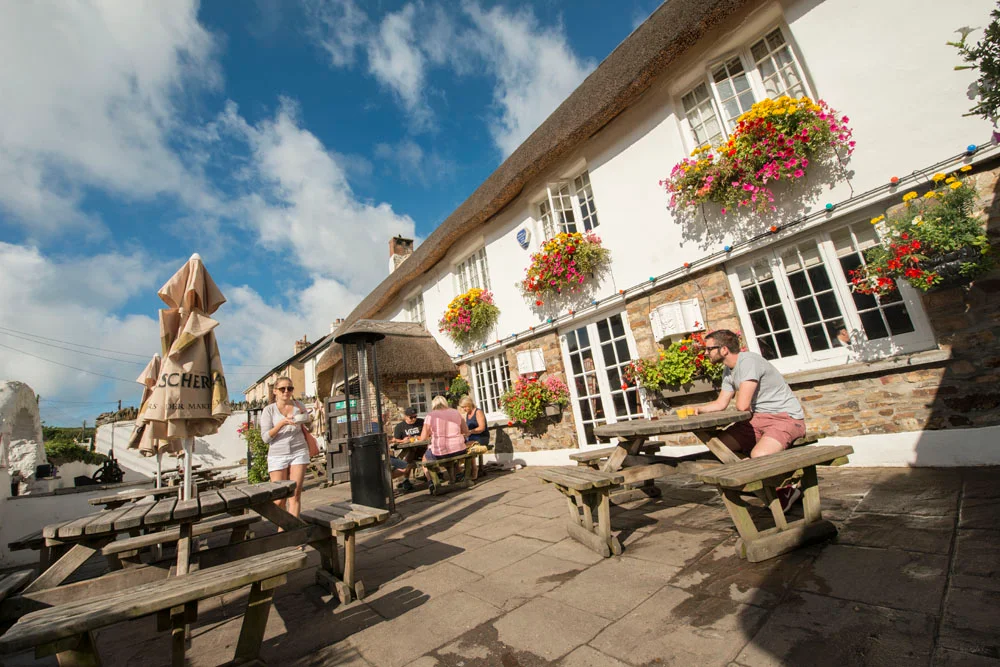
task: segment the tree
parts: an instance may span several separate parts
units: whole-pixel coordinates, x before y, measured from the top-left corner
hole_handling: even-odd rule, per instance
[[[947,43],[955,47],[967,64],[956,66],[956,70],[978,70],[979,77],[970,90],[970,98],[977,102],[966,115],[978,115],[996,125],[1000,108],[1000,5],[991,12],[991,22],[985,29],[983,38],[976,44],[970,46],[967,42],[968,35],[975,29],[967,27],[959,29],[961,40]]]

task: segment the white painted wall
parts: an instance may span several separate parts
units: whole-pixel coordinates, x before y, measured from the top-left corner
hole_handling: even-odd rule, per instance
[[[822,190],[809,205],[815,210],[868,190],[959,153],[969,144],[989,141],[991,129],[983,120],[963,116],[971,104],[965,92],[974,75],[952,69],[960,62],[955,50],[945,44],[960,25],[984,26],[994,4],[989,0],[968,0],[950,5],[946,14],[932,0],[913,0],[905,4],[851,0],[788,0],[770,3],[715,30],[649,89],[641,99],[551,171],[532,184],[484,229],[454,245],[446,259],[424,276],[422,286],[429,329],[448,353],[459,353],[435,324],[456,292],[451,267],[485,242],[494,296],[502,314],[492,341],[543,323],[552,311],[532,308],[515,287],[542,237],[535,223],[533,201],[541,195],[547,181],[576,174],[585,165],[589,170],[601,225],[596,230],[613,254],[612,276],[594,292],[600,298],[713,253],[722,246],[703,247],[685,238],[667,207],[668,199],[658,183],[690,149],[690,141],[675,112],[680,96],[715,61],[736,46],[746,45],[779,22],[785,24],[797,47],[814,93],[850,118],[858,148],[848,166],[855,172],[850,180]],[[405,321],[403,305],[415,290],[402,290],[403,296],[378,316]],[[517,244],[516,233],[525,224],[532,230],[532,243],[526,251]]]

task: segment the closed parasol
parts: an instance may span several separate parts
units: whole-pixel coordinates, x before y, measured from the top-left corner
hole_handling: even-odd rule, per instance
[[[135,422],[135,428],[128,443],[129,449],[137,449],[141,455],[147,457],[156,456],[156,486],[161,487],[161,457],[163,452],[169,450],[169,441],[159,440],[153,437],[151,428],[147,428],[146,411],[155,386],[160,377],[161,359],[160,354],[155,354],[135,382],[144,385],[139,409]]]
[[[210,317],[226,300],[206,270],[199,255],[195,254],[157,293],[169,308],[159,311],[162,358],[157,380],[152,389],[145,412],[145,422],[152,438],[168,441],[168,451],[184,455],[184,498],[191,498],[190,468],[194,437],[214,434],[231,413],[224,372],[214,331],[219,323]]]

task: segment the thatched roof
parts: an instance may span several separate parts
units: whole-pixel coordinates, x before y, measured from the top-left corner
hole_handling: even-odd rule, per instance
[[[447,353],[439,346],[434,338],[421,324],[386,321],[362,320],[349,326],[344,325],[335,332],[335,336],[362,329],[382,333],[386,337],[375,344],[380,376],[385,379],[449,378],[458,374],[457,368]],[[333,378],[334,371],[344,372],[340,364],[343,350],[341,345],[333,342],[318,360],[317,372],[320,395],[328,395],[330,387],[341,378]]]
[[[410,257],[377,286],[346,318],[347,323],[374,316],[394,299],[401,290],[437,264],[454,243],[489,220],[519,195],[524,187],[549,168],[558,163],[635,102],[673,62],[722,21],[752,0],[670,0],[663,4],[610,54],[600,65],[448,218],[441,223]]]

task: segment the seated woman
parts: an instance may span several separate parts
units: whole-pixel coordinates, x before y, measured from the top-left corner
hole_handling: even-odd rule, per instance
[[[434,397],[431,403],[431,411],[426,415],[420,438],[424,440],[430,440],[430,444],[423,457],[424,461],[432,461],[464,452],[467,448],[466,439],[469,434],[469,430],[466,419],[456,409],[450,408],[446,398],[440,395]],[[455,473],[452,466],[447,466],[448,482],[455,483]]]
[[[487,429],[487,422],[484,411],[476,407],[475,403],[469,395],[465,395],[458,401],[458,408],[465,418],[469,432],[467,443],[470,447],[478,444],[485,447],[489,441],[489,433]],[[472,479],[478,479],[478,458],[473,461]]]

